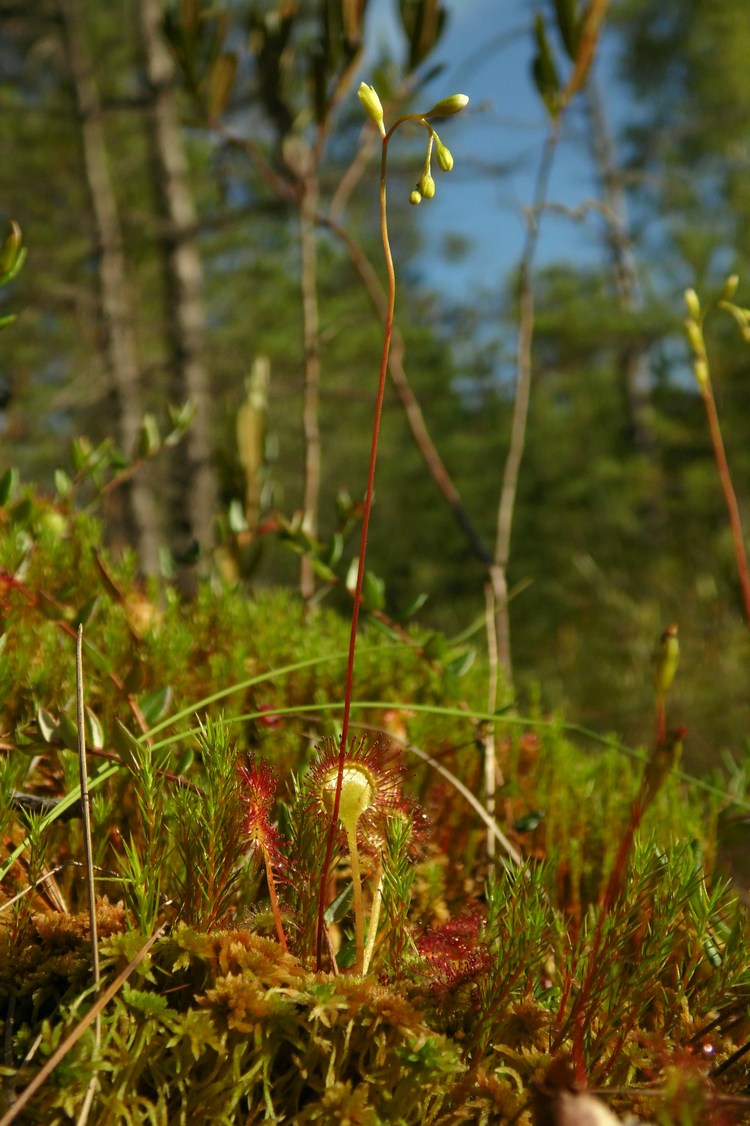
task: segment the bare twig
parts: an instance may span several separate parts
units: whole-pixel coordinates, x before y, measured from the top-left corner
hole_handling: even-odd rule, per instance
[[[518,299],[519,311],[519,325],[516,354],[516,385],[509,447],[504,468],[498,512],[494,558],[490,573],[495,603],[495,619],[498,659],[508,686],[512,684],[512,668],[507,583],[507,570],[520,468],[526,441],[532,370],[531,353],[534,325],[534,299],[532,283],[534,260],[539,234],[538,214],[545,205],[551,171],[561,132],[562,113],[551,120],[538,170],[532,208],[527,215],[527,233],[519,267]]]

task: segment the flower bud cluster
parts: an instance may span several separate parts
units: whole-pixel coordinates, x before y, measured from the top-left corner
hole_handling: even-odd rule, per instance
[[[425,162],[419,179],[409,198],[410,204],[417,205],[424,199],[433,199],[436,187],[431,168],[432,151],[435,147],[437,163],[441,171],[449,172],[453,169],[454,161],[452,153],[440,139],[428,119],[433,117],[442,118],[452,116],[462,111],[468,105],[469,99],[465,94],[454,94],[436,103],[426,114],[410,114],[396,122],[396,126],[406,119],[420,121],[428,130],[428,144]],[[363,82],[359,86],[358,95],[368,115],[378,128],[382,138],[386,138],[383,107],[375,88]]]

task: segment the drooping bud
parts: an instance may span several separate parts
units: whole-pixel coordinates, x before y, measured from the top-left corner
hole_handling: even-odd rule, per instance
[[[27,252],[22,246],[22,235],[20,226],[15,220],[11,220],[9,233],[0,247],[0,285],[11,280],[19,273]]]
[[[463,94],[454,94],[436,103],[424,116],[427,117],[447,117],[452,116],[462,111],[469,104],[469,97]]]
[[[702,333],[700,327],[696,321],[689,318],[685,320],[685,329],[691,348],[696,356],[701,356],[705,355],[705,346]]]
[[[438,164],[442,171],[449,172],[453,169],[454,161],[451,151],[437,138],[437,145],[436,154]]]
[[[684,294],[684,299],[691,317],[696,321],[700,319],[701,313],[700,302],[696,292],[693,288],[688,288]]]
[[[422,200],[422,196],[419,190],[415,189],[410,193],[409,200],[410,204],[415,206],[420,204]]]
[[[696,380],[701,388],[707,386],[709,379],[709,375],[708,364],[704,358],[696,358],[694,365],[694,372]]]
[[[418,182],[417,189],[423,198],[430,199],[434,197],[436,188],[434,179],[431,174],[429,167],[425,167]]]
[[[381,101],[374,87],[361,81],[358,91],[358,96],[366,111],[371,120],[376,124],[380,132],[381,136],[385,136],[384,117],[384,113]]]

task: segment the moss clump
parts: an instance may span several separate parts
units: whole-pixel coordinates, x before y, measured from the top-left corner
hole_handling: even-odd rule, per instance
[[[367,979],[311,973],[275,942],[240,930],[205,935],[181,926],[156,943],[146,961],[106,1011],[102,1046],[97,1063],[91,1063],[91,1038],[84,1038],[30,1105],[25,1122],[66,1123],[68,1109],[83,1094],[91,1074],[97,1072],[102,1121],[131,1121],[125,1107],[137,1108],[140,1121],[174,1122],[284,1120],[307,1122],[323,1121],[382,1122],[420,1123],[436,1121],[450,1104],[452,1087],[469,1071],[456,1044],[429,1029],[420,1012],[400,991]],[[38,1055],[47,1057],[76,1018],[70,1013],[41,1021],[35,1009],[22,1006],[6,1028],[16,1045],[28,1045],[33,1034],[41,1037]],[[101,945],[106,972],[110,977],[132,957],[136,935],[113,934]],[[70,927],[65,942],[83,967],[88,949],[84,933]],[[29,964],[47,924],[39,919],[38,935],[29,934],[15,964]],[[37,1068],[26,1064],[14,1075],[13,1086],[20,1091]]]

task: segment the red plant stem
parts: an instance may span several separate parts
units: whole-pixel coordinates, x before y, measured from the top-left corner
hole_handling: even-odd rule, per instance
[[[320,882],[316,943],[316,968],[321,969],[328,874],[336,831],[345,763],[352,697],[355,650],[365,568],[365,561],[373,497],[376,462],[394,316],[396,283],[394,266],[388,237],[386,203],[387,144],[394,131],[403,119],[399,119],[382,138],[380,188],[381,233],[388,279],[388,300],[379,381],[374,412],[371,448],[367,484],[363,510],[358,567],[354,594],[346,675],[344,705],[340,743],[337,781]]]
[[[278,938],[281,946],[285,952],[288,952],[288,945],[286,939],[280,912],[276,887],[276,881],[271,862],[267,850],[263,850],[267,881],[272,911]]]
[[[710,378],[698,381],[702,397],[705,405],[718,473],[728,511],[746,620],[750,627],[750,578],[739,509],[731,478]]]

